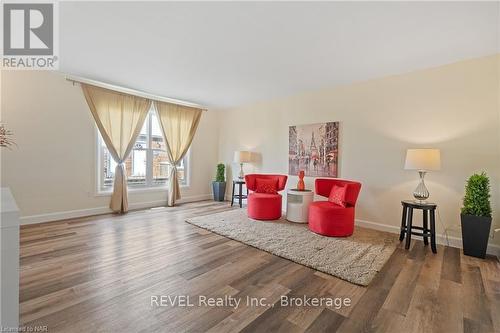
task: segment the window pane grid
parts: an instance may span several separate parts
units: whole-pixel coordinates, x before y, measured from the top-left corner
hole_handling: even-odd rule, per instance
[[[124,161],[126,172],[128,185],[131,187],[143,188],[152,187],[165,186],[168,180],[169,171],[171,167],[168,161],[168,157],[166,151],[166,146],[162,135],[161,128],[154,111],[150,111],[143,126],[129,157]],[[100,145],[99,143],[100,179],[99,189],[103,190],[110,190],[113,186],[116,163],[112,158],[102,139],[99,134]],[[187,156],[180,162],[177,168],[179,180],[182,186],[187,184]]]

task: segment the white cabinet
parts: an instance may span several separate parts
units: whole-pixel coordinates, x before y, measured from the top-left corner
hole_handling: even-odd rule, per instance
[[[9,188],[1,188],[0,225],[0,326],[4,329],[11,329],[14,333],[14,329],[18,327],[19,323],[19,213],[18,208]]]
[[[310,203],[313,202],[313,192],[310,190],[299,190],[291,189],[287,191],[287,208],[286,217],[288,221],[300,223],[308,223],[308,208]]]

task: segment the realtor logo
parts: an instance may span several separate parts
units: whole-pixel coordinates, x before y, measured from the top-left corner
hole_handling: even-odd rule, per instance
[[[53,4],[49,3],[40,4],[4,4],[4,55],[53,55],[53,34],[54,30],[53,21]]]
[[[3,51],[2,68],[7,69],[56,69],[57,63],[57,16],[57,3],[49,0],[44,2],[28,3],[15,2],[9,3],[3,3]]]

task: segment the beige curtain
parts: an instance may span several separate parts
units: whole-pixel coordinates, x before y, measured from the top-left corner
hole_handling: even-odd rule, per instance
[[[128,211],[127,180],[125,169],[124,162],[128,157],[134,145],[152,103],[147,99],[118,92],[86,84],[82,84],[82,90],[101,135],[112,157],[117,164],[115,171],[114,186],[110,204],[110,208],[115,212],[123,213]]]
[[[176,200],[180,199],[180,189],[177,172],[177,166],[183,158],[191,145],[193,139],[201,117],[202,110],[197,108],[190,107],[155,101],[155,106],[166,143],[166,147],[170,165],[169,170],[168,196],[167,203],[168,206],[173,206]]]

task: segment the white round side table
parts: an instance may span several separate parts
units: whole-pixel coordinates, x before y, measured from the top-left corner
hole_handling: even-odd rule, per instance
[[[286,219],[291,222],[302,223],[308,223],[308,208],[310,203],[313,202],[313,192],[310,190],[303,190],[289,189],[287,192],[287,206]]]

